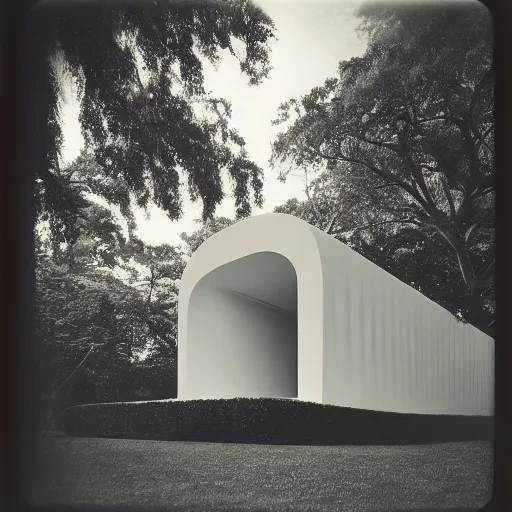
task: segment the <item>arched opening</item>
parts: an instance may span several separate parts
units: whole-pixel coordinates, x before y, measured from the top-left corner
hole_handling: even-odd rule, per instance
[[[233,261],[217,268],[202,278],[193,289],[188,309],[187,328],[188,333],[187,348],[188,353],[187,394],[199,398],[268,397],[297,398],[298,394],[297,291],[297,278],[295,270],[290,261],[282,255],[271,252],[259,252]]]

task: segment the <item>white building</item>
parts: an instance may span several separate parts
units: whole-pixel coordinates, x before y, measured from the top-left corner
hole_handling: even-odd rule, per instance
[[[183,275],[179,296],[178,399],[253,397],[282,397],[362,409],[425,414],[492,415],[494,390],[494,340],[470,325],[461,323],[449,312],[327,234],[293,216],[272,213],[253,217],[239,222],[210,237],[192,256]]]

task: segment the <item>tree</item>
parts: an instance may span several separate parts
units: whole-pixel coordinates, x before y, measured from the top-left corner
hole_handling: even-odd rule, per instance
[[[251,84],[258,84],[269,72],[268,43],[273,36],[273,22],[249,0],[227,0],[223,2],[177,2],[161,0],[149,0],[143,3],[106,2],[41,8],[34,12],[31,27],[31,59],[26,67],[27,78],[33,85],[27,106],[30,117],[30,150],[28,164],[35,177],[37,215],[47,217],[54,239],[67,242],[76,236],[75,220],[82,206],[82,195],[71,179],[71,175],[63,175],[60,160],[62,137],[60,122],[60,99],[63,89],[63,76],[71,77],[79,91],[81,102],[80,123],[88,146],[94,154],[100,178],[120,185],[118,190],[109,189],[103,192],[125,213],[129,193],[133,194],[138,205],[144,207],[151,201],[164,210],[172,220],[181,216],[181,185],[184,181],[193,200],[203,200],[203,219],[210,218],[223,198],[221,171],[227,170],[235,185],[237,215],[249,215],[251,207],[250,190],[257,205],[261,205],[261,170],[248,157],[242,137],[229,126],[230,104],[223,99],[211,97],[204,88],[202,58],[216,64],[227,51],[239,60],[241,72],[246,74]]]
[[[148,400],[155,400],[173,398],[177,397],[177,357],[170,358],[158,351],[153,351],[145,357],[134,361],[132,374],[134,391],[132,399],[137,400],[143,399]]]
[[[124,230],[113,210],[117,198],[126,193],[126,189],[104,177],[90,152],[84,150],[75,161],[61,172],[81,202],[72,223],[73,235],[65,244],[48,235],[43,222],[37,225],[36,303],[36,338],[37,393],[42,400],[41,405],[53,418],[61,408],[79,403],[137,399],[142,390],[152,396],[176,392],[177,303],[179,282],[184,266],[181,250],[167,245],[154,247],[145,245],[136,235],[129,195],[124,206],[128,230]],[[100,197],[104,204],[96,202]]]
[[[36,273],[36,343],[34,358],[36,365],[36,391],[44,412],[48,411],[52,418],[63,408],[76,404],[137,399],[140,389],[148,390],[150,396],[176,392],[177,301],[178,285],[184,265],[181,252],[171,246],[149,247],[138,241],[130,240],[121,249],[111,248],[111,260],[121,251],[123,265],[115,268],[128,274],[122,281],[108,268],[94,264],[95,252],[83,251],[71,266],[64,257],[55,259],[44,240],[40,240]]]
[[[327,178],[339,189],[342,220],[347,206],[350,228],[370,230],[377,225],[395,237],[402,225],[421,231],[424,237],[436,234],[455,258],[465,286],[465,293],[461,298],[468,321],[483,329],[487,328],[485,305],[494,276],[494,146],[492,33],[489,15],[481,5],[450,5],[428,4],[398,7],[394,5],[368,4],[361,9],[361,30],[368,38],[368,48],[363,56],[340,63],[338,75],[299,100],[292,99],[280,107],[280,116],[276,123],[290,123],[273,144],[272,166],[287,161],[301,168],[324,167],[328,172]],[[357,210],[368,218],[355,223]],[[335,234],[348,229],[346,225],[328,232]]]
[[[127,245],[124,252],[131,256],[132,269],[129,281],[131,285],[142,293],[145,306],[146,343],[143,348],[148,353],[158,353],[172,359],[176,359],[177,337],[177,321],[179,284],[185,265],[182,252],[179,248],[165,244],[154,246],[146,245],[139,240],[135,240]]]
[[[204,241],[214,234],[231,225],[236,221],[225,217],[214,217],[203,222],[198,219],[195,221],[203,225],[196,231],[189,235],[185,232],[180,235],[181,239],[186,243],[186,252],[188,256],[192,255]]]
[[[103,170],[97,163],[89,150],[84,149],[72,163],[60,171],[61,184],[66,187],[67,191],[73,198],[73,209],[66,212],[66,237],[53,236],[51,216],[48,212],[43,212],[37,220],[36,229],[42,229],[46,231],[54,260],[66,263],[71,267],[84,264],[89,265],[113,267],[118,263],[116,256],[120,255],[120,249],[133,234],[135,225],[128,185],[121,179],[115,180],[104,175]],[[127,223],[128,232],[126,234],[114,212],[117,206]]]
[[[384,187],[375,187],[370,176],[366,174],[361,174],[357,168],[346,168],[342,174],[337,168],[325,170],[312,180],[308,180],[309,171],[304,168],[305,185],[304,189],[307,200],[303,201],[292,199],[283,205],[277,207],[273,211],[295,215],[329,234],[336,236],[353,230],[355,226],[370,225],[382,219],[382,203],[392,207],[393,198]]]
[[[62,407],[91,401],[112,400],[129,393],[126,387],[131,361],[136,343],[132,336],[132,325],[142,324],[141,312],[144,306],[142,298],[138,292],[105,271],[84,269],[80,272],[70,272],[67,265],[55,263],[51,258],[40,256],[36,271],[36,315],[35,322],[37,343],[34,347],[36,393],[52,416]]]

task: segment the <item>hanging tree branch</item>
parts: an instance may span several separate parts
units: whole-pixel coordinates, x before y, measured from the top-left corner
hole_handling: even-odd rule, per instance
[[[321,217],[321,215],[316,204],[315,200],[311,198],[309,191],[308,177],[308,172],[305,168],[304,172],[305,184],[305,193],[311,205],[313,210],[319,221],[320,221]]]
[[[353,233],[366,229],[374,227],[381,225],[392,224],[407,224],[420,225],[417,221],[413,219],[398,219],[394,220],[390,220],[367,224],[367,225],[357,227],[351,230],[337,230],[330,233],[333,234],[337,234],[341,233],[345,231],[350,231]]]
[[[423,206],[428,207],[424,198],[410,185],[404,181],[369,163],[353,157],[349,157],[342,154],[338,156],[331,156],[319,150],[316,153],[323,158],[330,160],[336,160],[336,161],[353,163],[364,166],[374,174],[382,178],[391,183],[393,183],[400,187],[404,190]]]

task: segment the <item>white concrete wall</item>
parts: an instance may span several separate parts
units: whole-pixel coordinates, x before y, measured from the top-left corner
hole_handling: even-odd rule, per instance
[[[193,291],[190,303],[189,330],[189,338],[195,340],[190,346],[188,356],[195,363],[189,366],[187,392],[191,397],[214,398],[257,397],[297,397],[297,313],[284,312],[233,293],[222,291],[208,284],[200,284]]]
[[[312,227],[318,241],[324,272],[324,323],[331,328],[324,330],[324,386],[323,401],[330,404],[375,410],[427,414],[492,415],[494,390],[494,340],[470,325],[461,323],[446,310],[339,242]]]
[[[302,400],[366,409],[398,412],[431,414],[492,415],[494,391],[494,340],[469,325],[460,323],[450,313],[336,240],[299,219],[284,214],[265,214],[242,221],[211,237],[194,254],[182,278],[179,301],[178,398],[204,398],[213,392],[249,396],[266,392],[257,387],[255,374],[247,368],[251,339],[260,344],[262,339],[277,339],[281,335],[288,340],[291,332],[266,312],[234,298],[193,298],[193,291],[208,283],[202,279],[222,267],[222,278],[213,285],[218,289],[223,280],[245,279],[235,291],[248,296],[269,297],[281,304],[292,304],[289,267],[274,265],[278,260],[253,259],[251,265],[246,265],[250,255],[273,253],[284,256],[296,270],[298,330],[298,398]],[[207,365],[224,367],[241,365],[236,386],[239,392],[233,391],[234,381],[211,392],[211,381],[220,381],[222,370],[206,369]],[[272,290],[260,283],[268,269],[274,269]],[[243,332],[250,333],[238,350],[233,345]],[[271,352],[267,350],[256,362],[261,369]],[[228,336],[222,325],[227,317],[233,330]],[[283,385],[271,380],[274,391]],[[226,359],[226,349],[233,356]]]

